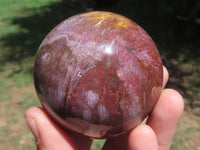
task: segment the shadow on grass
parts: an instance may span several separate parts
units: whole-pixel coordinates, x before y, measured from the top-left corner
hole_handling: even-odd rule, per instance
[[[182,74],[178,66],[168,65],[172,57],[178,60],[178,61],[187,62],[191,60],[200,60],[200,53],[199,49],[200,45],[199,43],[200,39],[199,34],[200,36],[200,24],[196,24],[190,21],[178,20],[176,16],[171,13],[167,13],[161,10],[163,8],[159,6],[159,3],[153,3],[150,1],[140,0],[142,1],[137,0],[133,1],[129,0],[118,0],[115,4],[107,6],[102,3],[101,2],[101,6],[95,5],[93,10],[103,10],[115,12],[124,15],[133,20],[139,24],[151,35],[158,47],[165,63],[173,73],[175,73],[177,79],[181,79],[185,75],[183,71]],[[19,26],[20,30],[17,32],[8,34],[0,39],[4,51],[3,55],[0,59],[0,63],[3,64],[9,62],[16,62],[23,63],[25,58],[26,59],[34,56],[40,44],[49,31],[59,23],[65,19],[80,12],[84,12],[86,8],[84,4],[80,2],[72,5],[72,2],[67,2],[64,4],[60,2],[55,2],[48,5],[37,8],[26,10],[20,13],[26,13],[32,15],[24,16],[19,16],[13,19],[11,23]],[[176,82],[172,82],[171,85],[178,84],[180,89],[187,95],[187,91],[180,83]]]
[[[43,6],[39,8],[25,10],[24,11],[19,13],[31,14],[33,15],[23,16],[18,16],[11,21],[11,24],[18,25],[20,28],[17,32],[11,33],[1,38],[1,45],[3,46],[3,50],[4,50],[2,58],[0,58],[1,63],[12,62],[19,62],[23,59],[26,59],[27,57],[34,56],[40,44],[44,38],[52,28],[65,19],[81,11],[77,9],[75,10],[69,7],[63,5],[59,2],[55,2],[50,4],[46,6]]]
[[[132,19],[142,26],[153,38],[158,46],[161,53],[165,54],[170,57],[178,57],[180,53],[183,53],[184,57],[188,57],[185,59],[190,59],[196,57],[200,55],[200,53],[197,49],[200,40],[199,35],[200,34],[199,25],[192,24],[186,21],[181,21],[175,20],[175,16],[171,16],[165,13],[161,13],[159,6],[154,3],[143,0],[143,1],[118,0],[116,4],[107,6],[101,3],[101,7],[94,6],[96,10],[106,10],[115,12],[126,16]],[[26,16],[19,16],[13,19],[11,23],[19,26],[20,30],[17,32],[8,34],[0,39],[4,50],[3,54],[3,58],[0,58],[1,63],[9,61],[19,61],[24,58],[35,55],[37,49],[42,41],[49,31],[59,23],[65,19],[75,14],[85,11],[84,5],[80,4],[84,2],[79,2],[80,5],[72,5],[72,1],[64,4],[60,2],[55,2],[48,5],[33,9],[27,10],[23,10],[22,14],[33,14]]]

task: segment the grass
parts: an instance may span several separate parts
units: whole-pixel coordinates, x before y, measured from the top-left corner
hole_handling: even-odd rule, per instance
[[[34,97],[33,93],[27,93],[24,99],[22,99],[21,103],[19,105],[22,109],[26,110],[27,109],[31,106],[38,106],[39,104],[39,100],[38,99]]]
[[[0,108],[2,115],[0,119],[0,149],[13,149],[20,150],[24,149],[35,150],[34,139],[26,125],[24,118],[24,114],[27,108],[40,105],[33,86],[33,69],[34,57],[38,47],[48,32],[56,25],[63,20],[84,10],[81,9],[72,8],[68,5],[61,4],[61,0],[0,0],[0,83],[0,97],[1,103]],[[200,61],[197,49],[199,48],[197,43],[198,39],[192,39],[190,35],[184,42],[184,35],[174,34],[175,31],[171,25],[165,23],[169,20],[158,19],[152,12],[153,9],[149,9],[148,3],[125,0],[117,5],[109,8],[102,8],[102,10],[108,10],[122,14],[134,20],[147,30],[156,42],[161,53],[165,65],[169,68],[171,79],[168,86],[175,87],[182,92],[188,101],[190,98],[191,104],[195,98],[195,101],[199,100],[199,96],[200,90],[199,86],[200,72]],[[172,145],[172,150],[186,149],[200,149],[200,145],[196,144],[199,130],[199,127],[190,116],[181,122]],[[100,141],[95,141],[94,148],[93,150],[100,150],[106,140],[102,140]],[[196,28],[192,28],[192,30],[196,30]]]
[[[1,20],[2,24],[1,22],[0,37],[8,33],[15,32],[21,30],[22,30],[19,25],[13,24],[11,24],[12,20],[17,16],[26,16],[30,14],[26,12],[27,9],[36,8],[38,8],[44,5],[48,4],[52,2],[54,2],[57,0],[42,0],[44,1],[38,0],[9,0],[5,1],[1,0],[0,3],[0,8]],[[6,25],[10,24],[9,25],[9,26]]]
[[[8,86],[6,82],[4,81],[0,81],[0,86],[1,84],[0,89],[0,97],[4,97],[2,96],[6,93],[4,92],[7,92]]]
[[[7,94],[11,92],[12,86],[12,85],[5,80],[0,79],[0,95],[1,101],[4,101],[8,100],[12,98],[10,94]]]
[[[16,18],[21,17],[26,17],[34,13],[26,10],[32,9],[36,9],[56,1],[50,0],[44,0],[40,1],[36,0],[11,0],[3,1],[5,0],[0,0],[0,64],[0,94],[1,104],[0,108],[3,115],[0,119],[0,149],[13,149],[20,150],[24,149],[33,150],[35,149],[34,139],[32,135],[29,131],[24,120],[24,114],[25,110],[31,106],[39,106],[39,102],[36,97],[35,92],[33,86],[33,66],[34,54],[39,44],[38,42],[32,49],[29,43],[23,39],[29,39],[27,33],[28,31],[19,24],[13,22]]]
[[[103,146],[106,141],[107,140],[102,139],[104,140],[94,140],[92,146],[92,150],[101,150]]]
[[[17,73],[12,76],[12,80],[16,83],[16,87],[21,87],[26,86],[33,83],[32,78],[32,74],[22,73],[24,72],[20,73],[22,72],[18,73]]]

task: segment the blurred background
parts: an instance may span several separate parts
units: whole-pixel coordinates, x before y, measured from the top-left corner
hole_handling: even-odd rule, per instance
[[[107,0],[0,0],[0,108],[1,112],[0,117],[0,149],[15,150],[34,150],[35,148],[33,136],[29,131],[24,120],[24,114],[26,109],[32,106],[40,105],[33,86],[33,67],[34,57],[40,44],[49,31],[59,23],[69,17],[78,13],[95,10],[103,10],[118,13],[131,19],[144,28],[151,36],[157,45],[162,57],[163,63],[169,70],[170,78],[167,87],[176,89],[183,95],[185,104],[185,109],[171,148],[173,150],[183,150],[187,149],[194,150],[200,150],[200,0]],[[93,146],[92,150],[99,150],[104,141],[96,141]]]

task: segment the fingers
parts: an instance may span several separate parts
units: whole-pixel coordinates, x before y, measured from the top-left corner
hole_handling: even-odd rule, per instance
[[[139,125],[130,132],[130,133],[116,137],[112,138],[113,139],[108,139],[104,145],[104,146],[103,150],[156,150],[158,149],[157,138],[154,132],[148,125],[142,124],[140,125]]]
[[[128,145],[130,150],[131,149],[137,149],[135,148],[140,146],[133,141],[135,140],[137,141],[136,135],[140,135],[139,134],[141,135],[141,140],[145,135],[145,132],[143,135],[142,128],[143,127],[145,126],[141,126],[141,129],[139,125],[138,127],[140,128],[134,128],[133,137],[131,135],[129,138],[128,134],[125,134],[125,135],[113,138],[107,140],[104,146],[103,150],[107,150],[114,149],[116,150],[127,149],[127,147]],[[163,87],[162,85],[163,89],[167,83],[169,76],[169,74],[166,68],[163,65]],[[149,136],[150,137],[152,136],[153,137],[153,134],[151,135],[150,134],[151,133],[153,132],[149,132]],[[144,141],[142,145],[145,146]],[[155,140],[153,140],[153,138],[152,139],[152,141],[155,142]],[[136,144],[135,147],[132,145]],[[149,128],[148,128],[149,130],[151,129]],[[145,131],[143,132],[147,131],[146,129]],[[147,128],[143,128],[145,129]],[[127,144],[129,143],[129,145]],[[136,130],[137,129],[139,130]],[[132,135],[132,132],[131,133]],[[140,133],[141,131],[141,134]],[[139,139],[138,140],[139,142]]]
[[[110,139],[107,140],[104,146],[103,150],[158,150],[158,145],[157,138],[154,132],[148,125],[142,124],[140,125],[139,125],[135,128],[128,134],[127,134]]]
[[[66,133],[61,129],[53,122],[51,120],[46,113],[42,108],[34,107],[32,107],[27,110],[25,114],[25,118],[29,127],[36,139],[36,142],[38,149],[43,150],[74,150],[78,148],[74,146],[76,145],[74,144],[78,144],[72,139],[76,138],[72,135]],[[77,137],[76,140],[81,142],[80,143],[79,146],[84,146],[80,149],[85,149],[83,148],[89,149],[91,142],[89,139],[82,139],[79,137]],[[85,143],[85,145],[82,144],[83,140]]]
[[[36,138],[36,143],[39,149],[43,150],[47,149],[51,150],[60,149],[73,150],[74,148],[72,142],[67,136],[60,134],[62,131],[56,127],[46,114],[41,108],[34,107],[29,109],[28,109],[25,114],[25,118],[29,127]]]
[[[116,138],[108,139],[103,149],[104,150],[108,150],[113,149],[117,150],[126,149],[133,150],[138,149],[142,150],[143,149],[149,149],[149,150],[153,149],[166,150],[170,148],[171,142],[174,135],[181,115],[183,111],[183,102],[182,98],[176,91],[167,89],[169,90],[163,90],[159,100],[148,121],[148,125],[141,124],[133,130],[128,134],[117,137]],[[84,150],[89,149],[91,144],[91,140],[85,137],[67,133],[64,132],[55,124],[51,120],[43,109],[37,107],[33,107],[28,109],[25,115],[26,120],[29,127],[36,138],[36,142],[39,149],[42,150],[48,149],[49,150],[60,149],[65,150],[75,150],[79,149]],[[164,88],[168,80],[169,75],[166,68],[163,66],[163,88]],[[157,147],[157,143],[159,144]]]
[[[138,126],[133,130],[132,131],[129,136],[128,146],[128,150],[158,150],[157,138],[154,132],[148,125],[142,124]]]
[[[163,83],[162,87],[163,89],[166,85],[169,78],[169,74],[165,66],[163,66]]]
[[[159,99],[147,123],[154,131],[157,137],[158,141],[158,146],[159,150],[169,150],[173,137],[175,133],[180,119],[183,111],[184,105],[182,97],[177,91],[170,89],[167,89],[163,90]]]

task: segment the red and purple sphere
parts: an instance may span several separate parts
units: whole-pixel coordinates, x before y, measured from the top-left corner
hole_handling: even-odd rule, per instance
[[[39,48],[36,56],[34,70],[34,79],[36,91],[43,107],[56,123],[66,130],[71,130],[84,135],[95,138],[107,138],[119,135],[128,132],[142,122],[144,118],[150,114],[159,97],[161,91],[163,74],[161,58],[156,46],[150,36],[138,25],[134,22],[120,15],[108,12],[100,12],[96,11],[77,15],[67,19],[54,28],[46,37]]]

